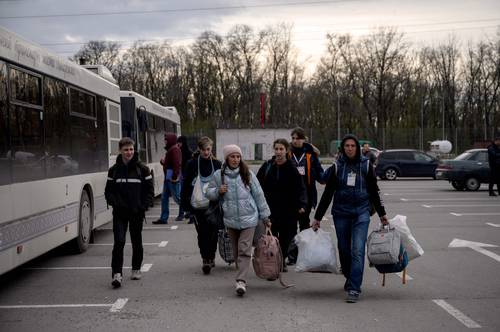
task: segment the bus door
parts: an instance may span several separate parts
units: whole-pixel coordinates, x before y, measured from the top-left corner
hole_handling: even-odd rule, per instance
[[[119,142],[121,138],[122,129],[121,126],[121,122],[120,105],[111,101],[107,101],[106,106],[107,112],[108,134],[108,140],[109,162],[110,166],[114,164],[119,153]]]

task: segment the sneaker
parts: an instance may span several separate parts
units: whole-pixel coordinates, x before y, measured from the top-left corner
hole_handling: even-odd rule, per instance
[[[185,213],[184,215],[184,219],[190,219],[190,213]]]
[[[496,196],[498,195],[494,192],[489,192],[489,196]]]
[[[246,283],[243,281],[236,281],[236,289],[235,289],[238,296],[243,296],[246,292]]]
[[[358,302],[359,298],[359,293],[351,290],[350,292],[349,290],[347,297],[345,301],[348,303],[354,303]]]
[[[175,220],[176,221],[183,221],[184,219],[184,217],[182,216],[177,216]]]
[[[210,260],[203,260],[202,270],[205,275],[211,274],[210,273],[211,269],[211,265],[209,261]]]
[[[166,221],[164,221],[160,219],[157,220],[152,222],[152,224],[168,224],[168,222]]]
[[[284,265],[282,271],[282,272],[287,273],[288,271],[288,269],[286,265]]]
[[[287,264],[288,266],[292,266],[296,264],[296,261],[294,260],[288,259]]]
[[[121,273],[116,273],[113,275],[112,284],[113,288],[117,288],[121,287],[122,280],[122,276]]]
[[[142,278],[142,274],[140,270],[132,270],[131,276],[131,280],[140,280]]]
[[[215,266],[215,264],[214,259],[210,259],[209,262],[211,268],[214,268]]]

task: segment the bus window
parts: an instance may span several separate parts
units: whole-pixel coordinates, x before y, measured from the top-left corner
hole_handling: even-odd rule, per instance
[[[19,70],[15,68],[10,68],[10,95],[13,101],[18,101],[34,105],[41,105],[41,78],[38,76],[32,75],[23,71]]]
[[[66,84],[60,81],[46,77],[44,80],[44,117],[45,147],[47,177],[49,178],[74,174],[78,174],[78,165],[76,161],[71,158],[71,133],[69,124],[69,118],[68,105],[69,101],[67,93]]]
[[[76,115],[82,115],[93,118],[96,118],[95,100],[95,96],[87,94],[87,93],[71,88],[70,93],[71,112],[72,114],[76,113]]]
[[[4,185],[11,182],[11,175],[10,160],[7,156],[9,149],[9,145],[7,125],[7,113],[8,109],[7,102],[7,75],[6,66],[4,62],[0,60],[0,185]]]
[[[10,109],[10,119],[9,126],[12,148],[8,154],[12,161],[12,168],[13,182],[23,182],[45,178],[45,155],[42,149],[42,130],[39,110],[16,105],[12,105]]]

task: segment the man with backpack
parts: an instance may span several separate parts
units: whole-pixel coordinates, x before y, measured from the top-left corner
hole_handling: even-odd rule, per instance
[[[361,155],[359,140],[353,135],[346,135],[341,142],[341,156],[328,170],[326,174],[327,181],[325,189],[315,214],[314,220],[312,224],[313,229],[318,229],[325,213],[333,198],[332,214],[338,241],[338,248],[342,272],[346,280],[344,288],[347,293],[346,303],[354,303],[358,301],[361,291],[365,258],[365,249],[370,218],[370,205],[373,205],[380,218],[381,224],[388,225],[388,220],[384,206],[380,196],[376,177],[373,166],[367,158]]]
[[[114,244],[112,254],[112,286],[116,288],[120,287],[122,283],[123,252],[126,240],[127,227],[130,226],[130,235],[133,253],[132,258],[132,267],[131,280],[139,280],[142,276],[140,270],[143,258],[142,229],[145,216],[145,212],[153,201],[154,193],[154,187],[152,178],[149,168],[138,159],[138,153],[134,151],[134,146],[135,142],[126,136],[119,141],[120,154],[117,158],[116,163],[109,170],[105,190],[105,197],[108,204],[113,207],[113,224]]]

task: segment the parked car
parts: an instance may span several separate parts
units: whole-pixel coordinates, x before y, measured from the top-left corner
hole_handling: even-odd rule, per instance
[[[408,149],[398,149],[396,150],[385,150],[380,153],[377,160],[376,173],[381,179],[394,180],[398,177],[430,177],[435,178],[435,172],[438,162],[436,159],[421,151]]]
[[[489,183],[490,170],[488,162],[488,156],[487,149],[472,149],[464,152],[452,160],[442,160],[436,170],[436,179],[448,180],[455,189],[460,191],[466,189],[466,190],[475,191],[479,189],[481,183]]]

